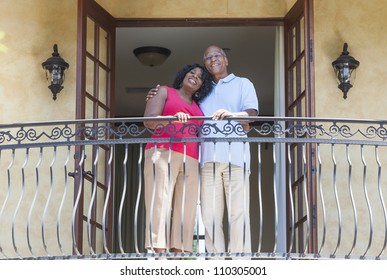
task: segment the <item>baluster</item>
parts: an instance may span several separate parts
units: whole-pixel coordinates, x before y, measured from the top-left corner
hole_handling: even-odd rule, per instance
[[[137,254],[138,257],[140,253],[139,251],[139,247],[138,234],[137,235],[138,229],[138,219],[140,203],[141,194],[142,186],[142,167],[143,149],[143,145],[141,142],[140,147],[140,151],[138,161],[138,175],[139,181],[138,186],[138,190],[136,202],[134,218],[134,234],[135,246],[135,250]]]
[[[342,221],[341,210],[337,189],[337,164],[335,156],[334,144],[332,144],[331,147],[331,155],[334,166],[333,167],[333,182],[334,194],[336,203],[338,220],[338,238],[335,249],[331,255],[331,257],[336,257],[336,253],[340,245],[341,241]]]
[[[373,235],[373,222],[372,211],[368,195],[366,180],[367,176],[367,165],[364,156],[364,145],[361,145],[361,157],[363,165],[363,189],[366,202],[368,211],[370,224],[369,227],[369,241],[366,249],[361,258],[365,258],[366,255],[371,247]]]
[[[76,220],[76,214],[79,209],[78,208],[82,192],[83,180],[83,176],[84,176],[83,172],[79,172],[79,177],[80,175],[79,181],[78,190],[73,208],[72,219],[72,229],[73,247],[75,252],[79,257],[81,254],[78,247],[76,236],[77,233],[75,224]],[[77,168],[78,170],[82,170],[82,166],[85,159],[85,148],[86,147],[82,146],[81,157]]]
[[[57,242],[61,253],[64,255],[60,236],[61,224],[61,219],[62,211],[65,201],[68,189],[68,164],[70,157],[71,146],[67,146],[67,156],[64,165],[64,188],[61,201],[59,207],[57,217]]]
[[[124,251],[122,239],[122,216],[123,208],[126,196],[127,186],[127,170],[128,150],[128,144],[125,144],[125,155],[123,161],[123,188],[121,196],[121,199],[119,207],[118,222],[118,239],[120,251],[124,255]]]
[[[348,180],[350,197],[353,211],[354,219],[354,237],[352,246],[350,250],[347,254],[346,257],[349,258],[352,252],[355,247],[357,240],[357,222],[358,224],[357,217],[357,212],[355,202],[353,195],[352,182],[352,165],[350,157],[349,148],[349,144],[346,145],[346,150],[348,166],[349,170],[348,171]]]
[[[107,254],[110,254],[108,247],[108,243],[106,233],[106,214],[108,210],[109,203],[111,192],[111,187],[112,189],[111,182],[111,176],[112,176],[111,172],[111,168],[113,157],[114,152],[113,149],[114,145],[110,145],[108,162],[107,163],[107,184],[108,182],[107,188],[107,192],[105,196],[102,218],[102,225],[103,245],[104,249]]]
[[[378,165],[378,178],[377,180],[378,192],[381,203],[383,209],[384,219],[385,230],[384,235],[384,243],[382,248],[378,255],[376,257],[378,260],[383,253],[386,247],[387,243],[387,216],[385,204],[383,197],[382,189],[381,184],[381,175],[382,167],[379,158],[378,146],[375,146],[375,155],[376,161]]]

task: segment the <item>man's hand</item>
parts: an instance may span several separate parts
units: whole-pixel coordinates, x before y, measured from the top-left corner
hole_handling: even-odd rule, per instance
[[[227,117],[246,116],[250,115],[248,113],[248,112],[243,111],[243,112],[236,113],[230,112],[224,109],[219,109],[212,115],[212,119],[215,120],[222,120]],[[249,122],[241,121],[240,122],[244,131],[247,132],[251,129],[250,128]]]
[[[220,109],[216,111],[215,111],[212,116],[212,119],[215,120],[221,120],[225,118],[226,117],[230,117],[236,115],[224,109]]]
[[[158,93],[158,88],[159,90],[160,85],[158,85],[154,88],[150,89],[146,97],[146,101],[147,101]]]

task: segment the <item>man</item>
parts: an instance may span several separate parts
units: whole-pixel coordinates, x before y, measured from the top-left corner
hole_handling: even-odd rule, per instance
[[[250,158],[249,143],[238,142],[230,140],[231,145],[227,142],[203,142],[201,150],[201,209],[202,217],[205,228],[205,239],[207,252],[215,254],[225,252],[225,246],[226,242],[223,227],[224,208],[226,204],[230,226],[230,237],[228,251],[235,253],[251,253],[250,217],[249,204],[249,188]],[[213,77],[213,87],[211,93],[198,104],[205,116],[212,116],[212,121],[204,121],[201,137],[216,137],[223,136],[228,138],[241,137],[248,137],[243,133],[237,133],[238,123],[234,121],[223,120],[228,117],[258,116],[258,101],[253,84],[246,78],[239,77],[228,73],[228,59],[222,48],[212,45],[205,50],[203,58],[204,65]],[[157,93],[157,87],[150,90],[147,96],[147,100]],[[229,131],[230,123],[233,128]]]
[[[211,253],[225,252],[226,241],[224,236],[223,225],[224,207],[227,206],[230,239],[228,250],[233,253],[247,253],[251,251],[249,196],[250,152],[248,143],[231,141],[229,142],[203,142],[201,160],[201,209],[202,217],[205,228],[205,238],[207,251]],[[199,105],[205,116],[212,116],[213,121],[205,121],[203,127],[214,125],[221,131],[227,131],[226,137],[248,137],[234,131],[230,134],[226,127],[230,122],[235,131],[238,122],[222,120],[227,117],[242,116],[256,116],[258,112],[258,101],[253,84],[247,79],[228,73],[228,59],[223,49],[217,46],[210,46],[205,50],[203,58],[204,65],[213,77],[214,86],[211,93]],[[209,133],[207,129],[202,130],[201,137],[218,137],[222,135],[212,127]]]

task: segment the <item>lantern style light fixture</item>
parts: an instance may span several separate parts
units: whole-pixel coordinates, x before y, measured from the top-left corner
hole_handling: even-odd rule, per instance
[[[145,47],[140,47],[133,50],[134,55],[135,55],[140,62],[144,65],[152,67],[163,64],[172,52],[168,49],[163,47],[155,46],[143,46]]]
[[[53,99],[56,100],[58,94],[63,88],[62,84],[63,84],[65,77],[65,70],[68,69],[69,65],[65,60],[61,58],[58,52],[58,48],[57,44],[54,44],[53,49],[52,57],[48,58],[45,62],[42,63],[42,67],[46,70],[46,77],[49,84],[48,88],[50,89],[53,95]]]
[[[348,48],[348,44],[344,42],[343,50],[340,56],[334,61],[332,63],[337,80],[338,84],[338,88],[343,92],[343,98],[345,99],[347,98],[347,94],[350,88],[352,88],[356,75],[356,69],[359,65],[361,63],[349,55]],[[352,80],[352,85],[351,83]]]

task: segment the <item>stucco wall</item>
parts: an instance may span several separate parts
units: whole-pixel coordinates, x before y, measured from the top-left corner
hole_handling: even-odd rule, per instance
[[[385,66],[387,62],[387,39],[385,35],[387,27],[387,6],[385,0],[374,0],[370,1],[354,0],[337,1],[333,0],[314,0],[315,19],[316,95],[316,111],[318,116],[327,117],[361,118],[374,119],[385,119],[387,115],[383,98],[386,93],[386,73]],[[348,94],[348,98],[344,100],[340,91],[333,81],[334,77],[332,69],[331,62],[339,56],[342,50],[344,41],[348,43],[350,54],[361,62],[357,71],[355,84]]]
[[[74,119],[75,115],[75,90],[76,46],[76,28],[77,0],[62,1],[58,0],[20,0],[16,1],[10,0],[1,0],[0,5],[0,31],[3,35],[0,42],[4,46],[0,51],[0,96],[1,100],[0,107],[0,122],[6,123],[47,120]],[[57,101],[53,102],[51,91],[47,88],[48,84],[41,63],[51,56],[54,43],[58,44],[60,54],[70,65],[64,86]]]
[[[74,119],[75,95],[76,29],[77,0],[41,0],[3,0],[0,4],[0,58],[2,67],[0,67],[0,95],[3,101],[0,105],[0,118],[3,123],[25,121],[59,119]],[[314,0],[315,51],[316,111],[317,116],[332,117],[385,118],[386,114],[380,99],[385,89],[384,66],[386,62],[386,50],[387,37],[383,35],[386,30],[387,7],[382,0],[375,0],[367,2],[359,0],[344,1],[326,0]],[[152,5],[152,0],[134,1],[118,1],[99,0],[97,1],[117,18],[134,17],[180,17],[282,17],[295,1],[279,1],[247,0],[243,1],[231,0],[207,1],[203,0],[191,1],[158,1],[158,5]],[[335,83],[331,63],[341,52],[344,41],[348,43],[350,52],[360,63],[354,87],[349,92],[348,100],[344,100]],[[60,54],[70,65],[64,86],[58,101],[54,102],[48,89],[41,63],[51,56],[53,43],[58,43]]]
[[[210,1],[206,0],[187,1],[169,0],[158,0],[156,6],[154,0],[144,0],[140,1],[134,0],[118,0],[114,1],[104,0],[97,0],[98,3],[109,11],[113,15],[118,18],[150,18],[154,17],[159,18],[182,18],[186,17],[191,18],[195,17],[204,18],[209,17],[213,18],[234,17],[238,18],[243,17],[282,17],[296,0],[273,0],[269,1],[265,0],[214,0]]]
[[[2,101],[0,105],[0,119],[2,123],[25,122],[31,121],[73,119],[75,118],[76,37],[77,27],[77,0],[33,0],[1,0],[0,5],[0,59],[1,63],[0,72],[0,96]],[[278,0],[274,1],[254,0],[227,0],[209,1],[205,0],[187,1],[166,0],[160,1],[155,5],[153,0],[132,1],[120,0],[113,1],[107,0],[98,0],[98,2],[114,16],[118,18],[133,17],[156,17],[160,18],[177,17],[281,17],[295,0]],[[57,101],[53,102],[41,63],[51,56],[54,43],[58,44],[60,54],[70,65],[63,88],[59,95]]]
[[[74,119],[75,115],[76,31],[77,0],[34,0],[1,0],[0,5],[0,119],[1,124],[42,121]],[[29,153],[29,163],[25,175],[25,197],[32,198],[23,200],[20,209],[15,217],[15,208],[21,196],[22,176],[21,167],[27,153],[20,148],[16,153],[11,173],[12,190],[9,194],[6,206],[2,214],[1,225],[2,230],[0,236],[3,252],[10,257],[17,256],[12,248],[11,225],[15,218],[15,240],[20,254],[29,255],[25,237],[27,216],[31,214],[34,218],[30,228],[31,239],[36,254],[44,252],[41,242],[41,226],[39,222],[43,215],[43,211],[50,189],[49,177],[46,172],[53,156],[52,151],[46,150],[47,156],[43,156],[41,169],[40,186],[40,192],[33,212],[29,212],[31,200],[34,196],[36,189],[36,174],[31,167],[38,162],[39,156],[36,149],[32,149]],[[48,84],[46,80],[45,72],[41,65],[47,58],[51,57],[54,43],[58,44],[60,55],[70,64],[63,90],[59,94],[57,101],[53,101],[51,91],[47,88]],[[7,169],[13,157],[10,151],[2,151],[0,166],[0,183],[1,187],[0,200],[3,206],[7,195]],[[55,231],[56,215],[51,204],[47,209],[45,224],[47,229],[46,234],[48,248],[57,248],[55,241]],[[62,218],[62,228],[71,229],[71,216],[72,194],[70,190]],[[62,245],[66,252],[72,252],[71,234],[67,232],[64,236]],[[51,200],[59,204],[61,191],[56,189]],[[64,183],[57,176],[53,185],[59,187],[63,190]],[[57,152],[56,157],[58,161],[66,157],[66,152]],[[56,174],[63,174],[63,170],[55,170]],[[58,250],[55,254],[60,254]]]
[[[315,80],[316,114],[318,117],[335,118],[386,119],[387,115],[385,97],[387,84],[385,66],[387,59],[387,37],[383,35],[386,31],[387,15],[387,6],[384,0],[363,1],[359,0],[344,1],[326,0],[314,0]],[[348,187],[348,165],[346,157],[345,148],[338,146],[335,150],[338,174],[345,174],[338,177],[337,185],[342,211],[343,232],[348,236],[341,241],[338,253],[345,254],[349,252],[353,242],[354,226],[354,215],[352,211]],[[369,252],[377,254],[382,247],[384,221],[381,207],[380,207],[376,180],[377,176],[377,169],[374,149],[370,147],[365,147],[364,152],[367,169],[367,181],[365,186],[372,204],[373,224],[373,242]],[[354,86],[348,93],[348,98],[344,100],[341,92],[337,87],[331,64],[341,53],[344,42],[348,43],[350,54],[361,62],[357,71]],[[355,196],[355,202],[358,209],[363,209],[357,212],[358,226],[358,242],[354,254],[364,254],[370,235],[369,229],[370,217],[364,198],[360,196]],[[353,146],[350,150],[353,167],[353,190],[360,190],[364,187],[363,182],[363,166],[360,155],[360,146]],[[327,215],[327,247],[333,249],[337,245],[338,237],[338,215]],[[337,207],[333,191],[334,186],[331,172],[322,178],[327,204],[327,209],[336,209]],[[331,158],[331,149],[328,147],[320,153],[326,159]],[[387,164],[385,158],[380,158],[383,167]],[[386,177],[382,176],[382,187],[386,184]],[[322,216],[320,211],[320,223]]]

